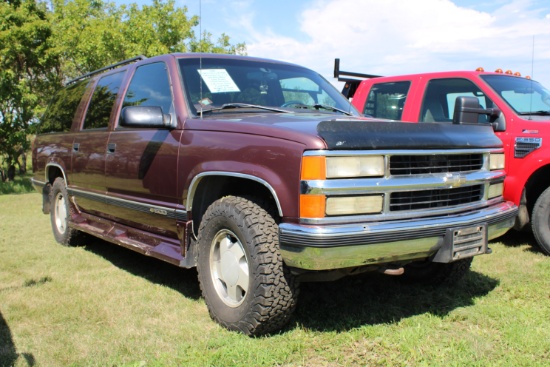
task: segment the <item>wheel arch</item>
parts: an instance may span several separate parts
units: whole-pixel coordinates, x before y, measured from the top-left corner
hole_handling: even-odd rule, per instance
[[[45,182],[50,184],[54,184],[53,183],[57,177],[62,177],[66,185],[67,185],[67,178],[63,167],[60,165],[56,163],[49,163],[46,165],[45,174]]]
[[[527,208],[530,215],[537,199],[542,193],[546,188],[550,187],[550,164],[548,164],[542,167],[541,167],[534,172],[530,176],[525,183],[524,192]]]
[[[256,197],[266,201],[265,204],[272,207],[274,212],[279,218],[283,216],[283,212],[279,198],[275,190],[268,182],[258,177],[246,174],[230,172],[205,172],[196,176],[192,181],[189,188],[187,196],[187,212],[191,214],[195,233],[200,226],[203,215],[210,204],[222,197],[229,195]]]

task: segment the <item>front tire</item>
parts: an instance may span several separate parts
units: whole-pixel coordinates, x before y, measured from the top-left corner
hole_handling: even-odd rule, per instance
[[[255,336],[273,332],[283,327],[289,320],[295,308],[298,294],[298,285],[296,280],[284,265],[280,254],[278,240],[278,227],[273,218],[263,209],[252,201],[239,197],[228,196],[218,200],[209,206],[203,217],[198,234],[198,262],[197,267],[200,286],[211,317],[220,324],[230,330],[235,330],[251,336]]]
[[[533,209],[532,216],[532,228],[536,241],[540,248],[545,254],[550,255],[550,186],[538,198]]]
[[[65,182],[61,176],[55,179],[51,189],[50,214],[52,230],[55,238],[57,242],[65,246],[75,246],[80,233],[69,226],[69,221],[74,209],[70,203]]]

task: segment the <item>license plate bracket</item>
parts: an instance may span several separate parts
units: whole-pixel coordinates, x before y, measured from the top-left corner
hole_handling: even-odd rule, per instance
[[[443,246],[442,246],[436,254],[433,261],[438,262],[446,263],[483,254],[488,252],[488,246],[487,225],[485,223],[472,226],[455,228],[447,228]]]

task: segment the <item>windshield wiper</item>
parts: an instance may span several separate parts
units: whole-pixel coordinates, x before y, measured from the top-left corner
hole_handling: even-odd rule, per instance
[[[259,105],[243,103],[226,103],[219,107],[208,108],[206,109],[198,110],[199,114],[211,113],[212,112],[228,109],[248,108],[252,108],[259,109],[274,112],[286,113],[290,113],[289,111],[281,109]]]
[[[335,112],[339,112],[346,115],[351,116],[352,116],[352,113],[349,112],[335,107],[333,106],[321,104],[316,104],[312,105],[312,107],[318,110],[321,109],[327,110]]]
[[[317,110],[321,109],[330,111],[334,112],[338,112],[349,116],[353,115],[349,112],[329,105],[319,104],[310,105],[296,102],[297,103],[292,103],[287,106],[292,108],[299,109],[312,109],[312,108]]]
[[[539,111],[525,112],[519,113],[519,115],[529,115],[546,116],[550,116],[550,111],[540,110]]]

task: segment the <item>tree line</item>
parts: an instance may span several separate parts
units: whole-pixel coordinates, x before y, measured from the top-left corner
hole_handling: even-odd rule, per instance
[[[36,132],[36,123],[53,95],[65,82],[83,74],[138,55],[152,56],[172,52],[201,52],[246,54],[246,45],[242,43],[232,44],[229,35],[223,34],[215,41],[210,31],[197,35],[196,29],[199,24],[199,16],[189,15],[187,7],[177,7],[174,0],[153,0],[151,5],[119,5],[101,0],[8,0],[0,3],[0,156],[4,159],[0,169],[0,179],[13,179],[17,168],[21,174],[25,172],[25,153],[30,147],[29,136]]]

